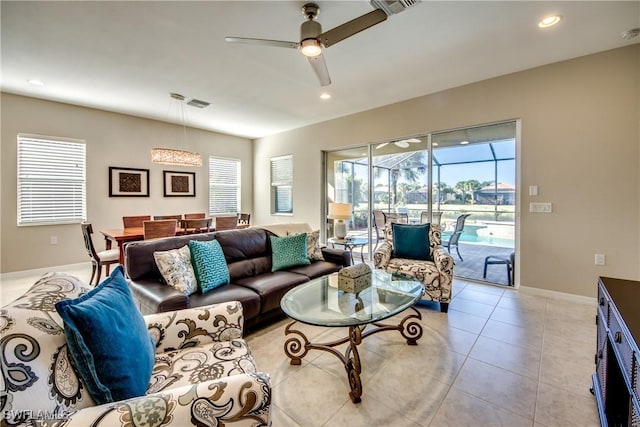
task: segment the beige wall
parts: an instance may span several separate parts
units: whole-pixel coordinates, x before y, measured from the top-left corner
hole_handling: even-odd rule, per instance
[[[308,222],[317,229],[323,221],[321,210],[321,150],[329,150],[407,136],[511,119],[521,119],[520,164],[518,187],[521,191],[520,246],[520,285],[594,297],[598,275],[640,280],[640,44],[631,46],[541,67],[456,88],[257,140],[254,145],[254,206],[259,207],[254,214],[255,223],[292,222]],[[294,161],[294,217],[274,217],[269,214],[269,157],[292,154]],[[553,203],[553,214],[528,213],[528,204],[533,201]],[[608,265],[600,267],[594,265],[594,253],[606,253]],[[539,195],[531,198],[526,190],[529,185],[538,185]]]
[[[88,260],[83,244],[79,225],[41,226],[20,227],[16,226],[16,135],[22,133],[83,139],[87,142],[87,219],[94,224],[94,242],[101,250],[104,246],[98,229],[122,227],[122,215],[141,214],[176,214],[190,212],[208,212],[208,159],[210,155],[240,159],[242,163],[242,211],[252,212],[252,142],[247,139],[195,129],[188,129],[188,148],[203,155],[203,167],[198,169],[158,165],[150,163],[150,149],[156,146],[184,148],[184,139],[179,144],[175,133],[182,130],[180,126],[114,113],[3,93],[1,100],[1,159],[2,173],[0,190],[1,202],[1,248],[0,271],[4,273],[15,271],[76,263]],[[150,169],[150,197],[108,197],[108,166]],[[196,171],[196,197],[163,197],[163,170]],[[58,245],[50,245],[50,236],[58,236]]]

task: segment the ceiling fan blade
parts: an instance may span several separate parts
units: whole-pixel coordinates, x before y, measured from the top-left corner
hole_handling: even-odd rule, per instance
[[[298,49],[300,44],[297,42],[274,40],[262,39],[249,38],[235,37],[225,37],[225,42],[247,44],[267,46],[274,47],[278,47]]]
[[[327,86],[331,84],[331,82],[327,66],[324,57],[321,52],[320,55],[313,57],[307,57],[307,58],[317,77],[322,87],[323,86]]]
[[[384,147],[390,143],[388,142],[384,142],[379,144],[376,146],[376,149],[380,149]]]
[[[380,9],[376,9],[368,13],[329,30],[319,35],[317,38],[325,47],[328,47],[373,26],[387,19],[387,14]]]

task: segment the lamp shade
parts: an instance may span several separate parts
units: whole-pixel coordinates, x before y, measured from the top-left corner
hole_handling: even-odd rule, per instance
[[[352,214],[352,203],[329,203],[328,210],[328,219],[334,219],[343,220],[350,219]]]

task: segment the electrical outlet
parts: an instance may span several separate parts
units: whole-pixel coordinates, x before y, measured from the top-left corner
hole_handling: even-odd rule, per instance
[[[53,245],[57,245],[58,243],[58,237],[56,236],[51,236],[50,239],[50,244]]]
[[[595,265],[604,266],[606,261],[605,256],[605,254],[595,254]]]

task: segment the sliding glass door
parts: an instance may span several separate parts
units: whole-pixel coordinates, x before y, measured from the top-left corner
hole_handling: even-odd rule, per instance
[[[508,273],[513,270],[516,222],[516,121],[436,133],[325,153],[327,188],[327,213],[330,203],[351,203],[351,216],[347,222],[347,236],[369,240],[362,250],[364,254],[372,253],[380,240],[384,222],[390,218],[401,222],[414,223],[427,222],[440,223],[443,228],[443,238],[456,263],[454,274],[458,277],[513,286],[513,278]],[[326,237],[333,236],[333,220],[327,220]]]

